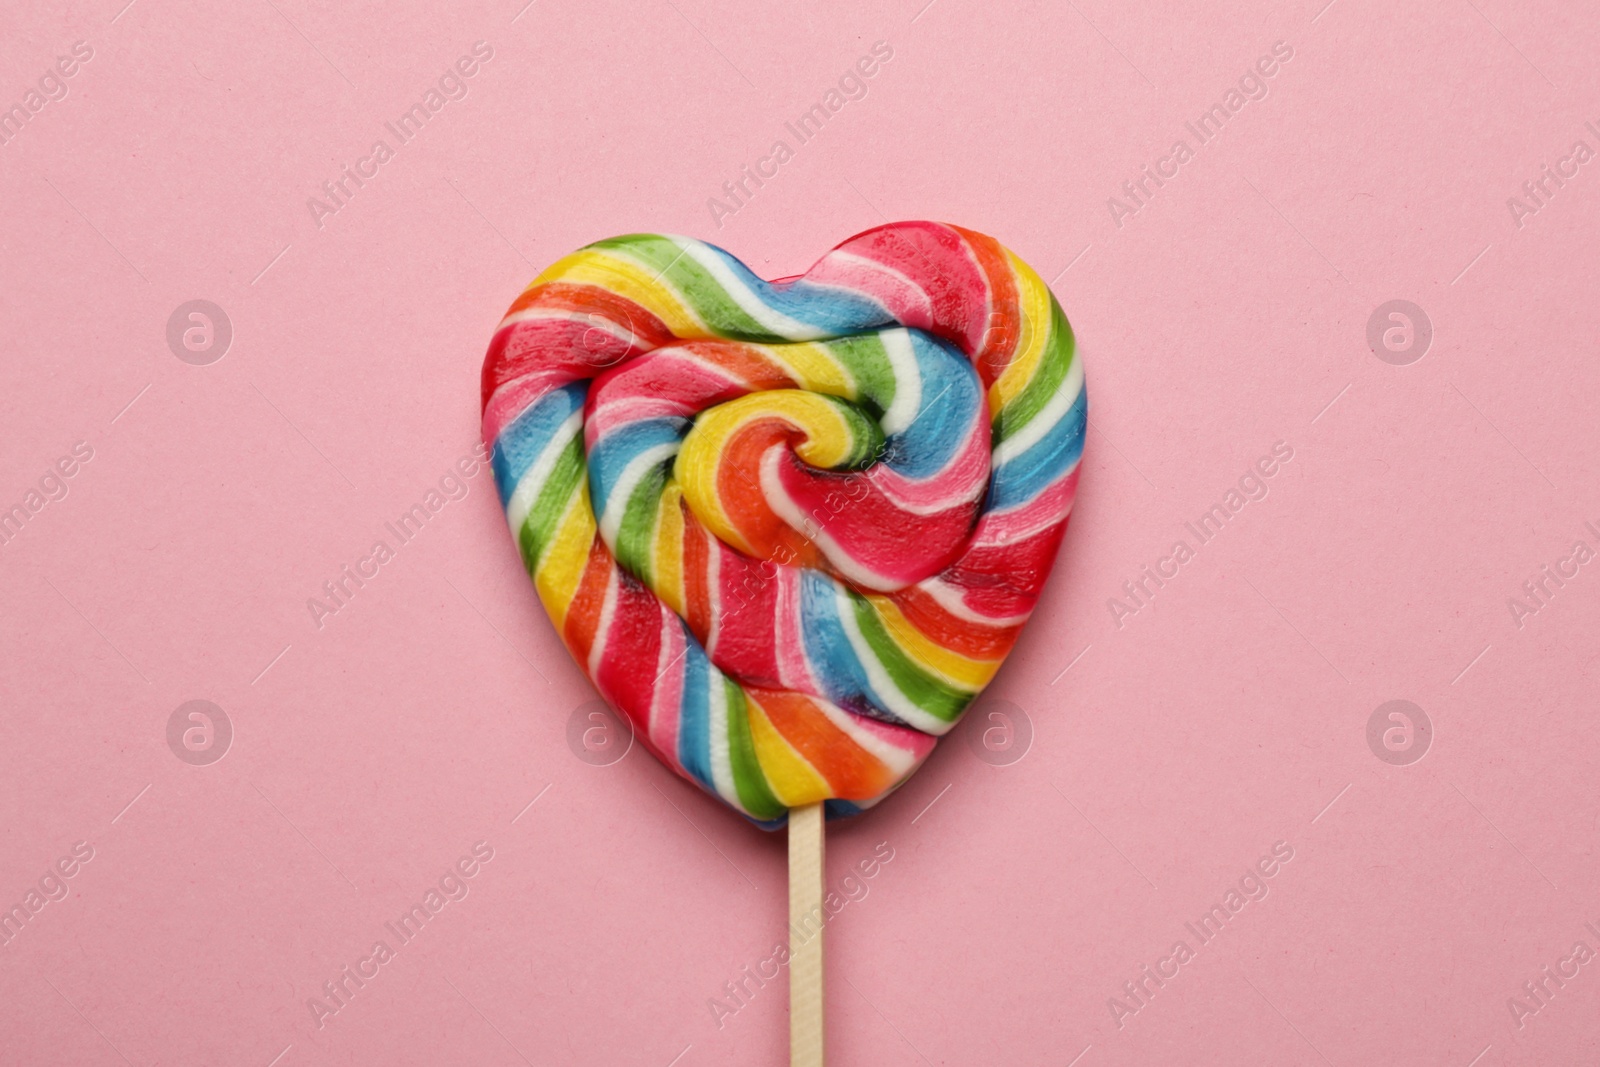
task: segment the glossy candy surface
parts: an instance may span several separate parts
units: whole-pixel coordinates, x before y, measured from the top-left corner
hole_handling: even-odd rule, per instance
[[[594,243],[549,267],[518,297],[497,329],[483,368],[484,434],[508,522],[543,604],[572,656],[660,760],[760,824],[780,825],[789,807],[827,800],[832,815],[870,807],[907,779],[995,673],[1027,620],[1051,569],[1072,505],[1086,423],[1084,381],[1071,330],[1056,300],[1033,270],[989,237],[945,224],[904,221],[848,239],[799,277],[766,283],[725,251],[689,238],[635,234]]]

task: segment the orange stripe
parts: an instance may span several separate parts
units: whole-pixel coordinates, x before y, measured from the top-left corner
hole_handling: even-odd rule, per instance
[[[749,344],[731,341],[695,341],[680,346],[706,362],[718,367],[737,379],[747,382],[751,391],[791,388],[797,384],[781,365],[776,364],[764,351]]]
[[[971,659],[996,660],[1004,658],[1009,652],[1021,631],[1021,626],[988,626],[960,618],[947,611],[930,595],[913,586],[890,596],[891,600],[914,626],[936,644]]]
[[[718,461],[717,490],[724,512],[737,528],[755,557],[762,560],[785,561],[795,566],[816,567],[821,565],[822,555],[805,536],[791,527],[770,508],[756,480],[759,476],[762,455],[774,445],[786,443],[792,446],[800,437],[785,421],[773,418],[754,421],[729,437]]]
[[[990,317],[982,343],[982,350],[974,355],[973,361],[986,389],[998,379],[1014,357],[1020,340],[1021,313],[1015,281],[1003,247],[992,238],[976,232],[954,227],[968,242],[974,255],[990,286]]]
[[[703,642],[708,639],[711,620],[710,592],[708,587],[710,536],[690,510],[686,502],[680,499],[679,505],[683,516],[683,562],[685,595],[687,614],[685,620],[693,634]]]
[[[551,282],[526,289],[507,310],[507,316],[535,307],[577,312],[590,312],[616,323],[626,324],[635,334],[647,339],[649,348],[672,344],[675,339],[670,329],[652,312],[628,298],[595,285]]]
[[[791,691],[751,689],[750,693],[758,702],[775,728],[802,757],[826,779],[835,796],[845,799],[871,799],[893,784],[894,778],[888,767],[861,747],[817,708],[810,697]]]
[[[606,589],[613,562],[609,551],[600,537],[595,535],[585,569],[567,615],[564,638],[575,659],[586,670],[603,608]]]

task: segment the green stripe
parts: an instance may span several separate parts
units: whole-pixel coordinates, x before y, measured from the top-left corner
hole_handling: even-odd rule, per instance
[[[870,411],[874,419],[880,419],[893,403],[898,383],[879,334],[875,333],[835,339],[824,343],[855,380],[856,394],[849,398],[859,402]]]
[[[580,437],[575,435],[563,449],[541,489],[519,533],[519,547],[529,574],[535,574],[540,559],[549,545],[573,495],[587,471]]]
[[[881,665],[899,690],[916,705],[942,721],[953,722],[977,694],[957,688],[934,677],[912,662],[892,639],[870,604],[855,592],[850,593],[859,630]]]
[[[723,675],[727,706],[727,732],[732,775],[742,808],[755,819],[768,820],[776,818],[786,810],[771,791],[757,759],[750,727],[748,701],[742,689],[727,676]]]
[[[714,334],[750,341],[778,342],[789,339],[770,332],[733,300],[721,284],[687,252],[665,238],[651,235],[632,235],[598,242],[588,247],[624,253],[678,292],[682,299]]]
[[[650,267],[653,273],[658,273],[666,268],[681,251],[677,245],[664,236],[656,234],[632,234],[605,239],[586,246],[584,250],[601,250],[621,253]]]
[[[876,421],[868,417],[855,404],[823,394],[816,394],[837,409],[846,423],[851,438],[850,451],[846,458],[831,469],[836,470],[857,470],[870,466],[877,458],[885,445],[885,438],[881,428]]]
[[[1020,431],[1051,402],[1060,385],[1065,379],[1075,357],[1075,340],[1071,329],[1057,301],[1051,298],[1050,334],[1033,378],[1020,394],[1003,408],[993,425],[993,445],[997,446],[1008,437]]]
[[[773,342],[789,340],[767,330],[734,301],[720,283],[696,261],[685,255],[669,268],[665,277],[672,282],[703,321],[716,333],[743,340]]]
[[[653,538],[666,476],[662,465],[650,469],[637,483],[626,504],[615,547],[615,557],[620,564],[647,585],[651,585],[653,577]]]

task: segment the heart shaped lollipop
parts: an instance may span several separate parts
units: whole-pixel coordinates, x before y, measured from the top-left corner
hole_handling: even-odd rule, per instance
[[[508,522],[544,606],[572,656],[662,763],[767,828],[806,811],[820,845],[820,804],[840,816],[874,805],[906,780],[994,675],[1028,619],[1052,567],[1073,500],[1087,416],[1083,376],[1068,321],[1039,275],[992,238],[943,223],[899,222],[845,240],[800,277],[767,283],[722,249],[688,238],[636,234],[590,244],[546,269],[515,301],[497,329],[482,370],[483,430]]]

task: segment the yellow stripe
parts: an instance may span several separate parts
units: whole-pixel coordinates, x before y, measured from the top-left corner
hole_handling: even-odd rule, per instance
[[[587,249],[572,254],[559,261],[540,275],[534,284],[559,281],[564,283],[594,285],[631,300],[650,311],[664,322],[674,335],[681,338],[705,337],[709,335],[703,324],[697,320],[675,289],[656,278],[654,273],[640,263],[608,250]]]
[[[683,581],[683,547],[684,523],[680,503],[683,491],[669,476],[659,502],[656,529],[655,561],[652,588],[676,615],[683,619],[687,616],[686,599]]]
[[[677,461],[677,468],[703,475],[711,472],[720,461],[727,441],[753,423],[766,419],[781,418],[806,434],[808,439],[797,446],[797,456],[816,467],[833,467],[843,463],[850,457],[856,445],[855,436],[840,407],[814,394],[795,390],[777,390],[749,394],[703,412],[685,439]],[[686,483],[684,489],[693,502],[693,492]]]
[[[1051,292],[1035,272],[1008,250],[1006,256],[1017,280],[1020,321],[1020,334],[1014,358],[990,389],[990,410],[996,414],[1027,387],[1037,370],[1041,355],[1046,348],[1051,320]]]
[[[778,732],[753,696],[746,692],[749,720],[754,749],[763,773],[776,799],[787,808],[820,802],[834,796],[829,785]]]
[[[951,685],[976,691],[988,683],[1004,660],[981,660],[965,657],[934,642],[912,624],[893,601],[881,596],[868,596],[868,601],[874,608],[890,634],[903,651],[923,668],[938,675]]]
[[[798,457],[810,465],[823,468],[837,467],[848,459],[858,441],[841,408],[817,395],[796,390],[777,390],[750,394],[703,412],[685,437],[675,462],[673,474],[693,512],[715,537],[749,555],[759,554],[744,536],[735,518],[725,511],[718,490],[718,477],[730,438],[759,420],[780,418],[800,429],[807,437],[795,450]],[[758,472],[749,472],[753,482],[760,477]]]
[[[541,561],[535,580],[537,591],[558,633],[564,633],[566,615],[579,586],[596,532],[596,526],[588,496],[587,478],[581,481]]]
[[[823,393],[851,400],[857,399],[858,387],[853,377],[826,345],[811,342],[765,348],[797,381],[800,387],[814,393]]]
[[[685,438],[674,462],[672,479],[679,488],[694,514],[713,536],[747,553],[753,551],[724,509],[716,485],[723,435],[702,431],[719,408],[702,414]]]

